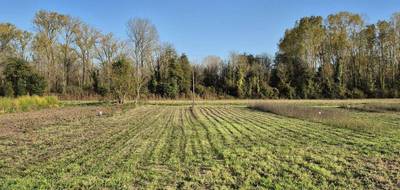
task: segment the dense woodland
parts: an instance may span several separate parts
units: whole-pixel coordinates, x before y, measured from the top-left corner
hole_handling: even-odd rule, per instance
[[[55,94],[67,98],[84,98],[93,97],[116,98],[121,104],[125,99],[154,98],[191,98],[193,77],[196,95],[205,98],[379,98],[400,97],[400,14],[395,14],[389,19],[372,24],[366,23],[362,16],[347,12],[342,12],[323,18],[319,16],[304,17],[297,21],[293,28],[288,29],[279,43],[279,50],[274,57],[266,55],[256,55],[245,53],[232,53],[225,60],[215,56],[207,56],[201,64],[190,63],[190,58],[177,52],[171,44],[159,42],[157,28],[149,20],[140,18],[131,19],[126,23],[127,39],[118,39],[111,33],[105,34],[77,18],[53,12],[38,11],[33,20],[34,31],[25,31],[10,23],[0,23],[0,96],[9,96]]]

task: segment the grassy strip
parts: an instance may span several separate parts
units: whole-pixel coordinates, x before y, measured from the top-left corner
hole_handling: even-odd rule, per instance
[[[400,112],[400,104],[392,103],[394,104],[378,103],[364,103],[366,104],[356,105],[352,105],[340,106],[340,108],[358,110],[356,111],[374,112],[388,112],[386,111],[395,112]]]
[[[53,107],[57,107],[59,104],[57,97],[53,96],[46,96],[42,97],[36,96],[21,96],[23,97],[13,98],[0,98],[0,114],[3,113],[9,113],[35,110],[45,108]]]
[[[286,99],[221,99],[215,100],[195,99],[195,105],[230,105],[245,106],[250,104],[263,103],[272,103],[287,104],[291,104],[307,106],[317,106],[334,107],[344,105],[367,104],[400,104],[400,99],[327,99],[294,99],[290,100]],[[182,106],[184,105],[188,106],[192,104],[192,100],[143,100],[143,104],[156,105]]]
[[[347,128],[358,130],[361,130],[366,132],[377,129],[381,127],[379,123],[371,122],[364,120],[360,118],[352,117],[350,113],[345,110],[340,110],[340,109],[304,106],[282,103],[255,103],[249,106],[252,108],[258,110],[272,113],[288,117],[326,124],[331,126]]]

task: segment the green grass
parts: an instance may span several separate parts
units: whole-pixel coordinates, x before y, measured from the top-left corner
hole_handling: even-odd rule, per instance
[[[58,97],[50,96],[41,97],[37,96],[21,96],[23,97],[13,98],[0,98],[0,114],[3,113],[9,113],[27,111],[35,110],[45,108],[51,107],[55,107],[59,105],[59,102],[57,98]]]
[[[376,116],[377,120],[391,130],[389,134],[358,131],[348,128],[340,128],[322,124],[258,111],[239,106],[203,105],[191,109],[187,106],[153,106],[149,105],[135,108],[107,117],[98,117],[54,125],[44,126],[37,130],[9,135],[0,136],[0,189],[79,189],[83,188],[102,189],[176,189],[239,189],[393,189],[398,188],[400,176],[400,116],[386,113]],[[354,117],[367,118],[376,113],[352,112]]]

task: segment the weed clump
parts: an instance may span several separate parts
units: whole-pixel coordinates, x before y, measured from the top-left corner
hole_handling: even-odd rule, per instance
[[[56,107],[59,105],[59,101],[57,97],[53,96],[47,96],[43,97],[35,96],[20,96],[22,97],[14,98],[0,98],[0,113],[6,113],[21,112],[34,110],[52,107]]]

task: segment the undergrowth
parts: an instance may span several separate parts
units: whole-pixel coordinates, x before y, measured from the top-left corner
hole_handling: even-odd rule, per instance
[[[35,110],[45,108],[53,107],[57,107],[59,104],[57,97],[53,96],[46,96],[42,97],[36,96],[20,96],[22,97],[14,98],[0,98],[0,113],[8,113],[19,112]]]

